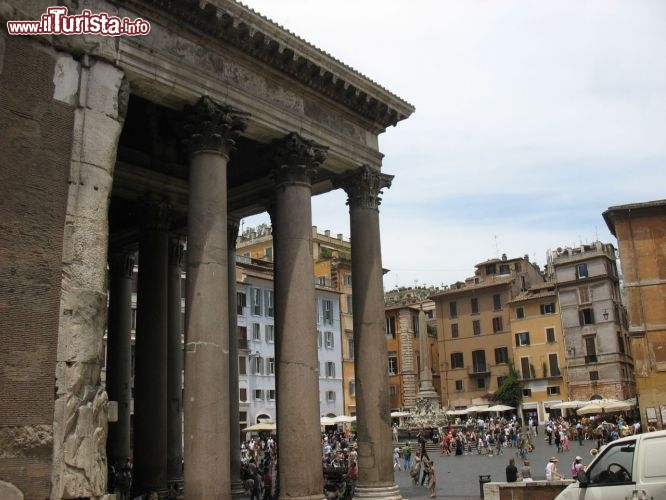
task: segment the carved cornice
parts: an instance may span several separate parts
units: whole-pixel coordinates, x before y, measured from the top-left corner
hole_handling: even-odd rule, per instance
[[[335,178],[333,182],[335,187],[344,189],[348,196],[347,204],[351,209],[360,208],[377,210],[381,202],[381,196],[383,188],[390,188],[392,180],[395,176],[384,174],[365,165],[351,173]]]
[[[187,143],[191,154],[207,151],[213,151],[228,156],[235,145],[235,140],[240,132],[245,131],[249,114],[243,113],[228,106],[220,105],[214,102],[207,96],[202,96],[194,106],[186,106],[185,110],[186,118],[185,130]]]
[[[328,148],[303,138],[298,134],[292,132],[285,137],[272,141],[270,151],[271,159],[275,166],[270,173],[277,185],[290,184],[304,184],[311,185],[312,177],[317,167],[326,159]]]
[[[152,10],[157,16],[164,16],[191,30],[208,35],[216,40],[221,40],[348,108],[352,113],[360,115],[378,125],[383,130],[410,116],[414,111],[414,107],[358,72],[256,12],[238,3],[227,0],[211,0],[204,2],[197,0],[115,0],[119,5],[133,6],[142,14],[147,10]]]
[[[232,217],[228,217],[227,222],[227,228],[228,246],[229,250],[234,250],[236,249],[238,234],[239,234],[240,220],[239,218]]]

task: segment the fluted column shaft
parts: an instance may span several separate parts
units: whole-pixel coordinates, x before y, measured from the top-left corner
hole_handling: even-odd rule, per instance
[[[236,131],[244,129],[244,121],[229,108],[220,106],[204,97],[194,106],[187,109],[190,138],[190,165],[187,255],[186,332],[185,361],[186,378],[185,389],[185,484],[187,498],[227,499],[231,496],[230,455],[239,451],[230,448],[229,371],[229,326],[227,212],[227,166]]]
[[[389,187],[392,177],[362,166],[354,173],[336,181],[336,185],[345,189],[348,195],[348,204],[350,208],[350,227],[352,246],[352,270],[353,312],[358,442],[359,480],[355,496],[361,498],[401,498],[395,482],[392,461],[392,442],[388,387],[387,364],[388,355],[385,334],[385,322],[379,218],[378,208],[382,188]]]
[[[143,201],[141,208],[141,229],[139,245],[139,272],[137,298],[137,325],[136,342],[134,418],[134,475],[133,488],[135,492],[158,491],[167,489],[167,374],[167,310],[168,270],[168,205],[165,200],[151,198]]]
[[[118,406],[118,418],[116,422],[109,424],[109,433],[107,443],[108,464],[124,464],[130,455],[130,412],[131,390],[131,312],[132,290],[132,276],[135,259],[134,252],[123,251],[118,253],[111,252],[109,260],[109,297],[106,387],[110,401],[116,401]]]
[[[168,285],[167,382],[168,403],[167,426],[167,464],[169,481],[179,481],[183,479],[182,465],[183,455],[182,438],[183,434],[182,381],[183,359],[182,349],[181,300],[181,279],[183,252],[183,243],[180,237],[172,237],[170,241],[169,254]]]
[[[314,309],[314,274],[312,249],[311,180],[312,169],[324,160],[325,150],[293,133],[273,145],[273,157],[276,167],[273,172],[276,184],[275,204],[270,211],[274,230],[275,283],[276,373],[279,457],[279,473],[280,499],[319,499],[323,497],[319,403],[319,377]]]

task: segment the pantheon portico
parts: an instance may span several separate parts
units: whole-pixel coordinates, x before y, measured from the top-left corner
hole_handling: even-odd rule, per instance
[[[0,254],[11,266],[0,304],[12,304],[0,318],[6,347],[0,354],[4,367],[0,400],[0,436],[13,452],[0,461],[0,477],[31,498],[99,498],[106,492],[106,465],[133,457],[134,492],[165,492],[172,481],[184,482],[186,499],[226,499],[241,492],[238,420],[238,337],[235,325],[235,240],[241,218],[268,211],[274,236],[276,359],[280,499],[323,498],[318,392],[317,339],[315,335],[311,197],[336,189],[347,192],[351,232],[359,466],[358,498],[400,498],[392,467],[379,218],[380,199],[394,177],[383,172],[377,136],[414,112],[412,105],[236,1],[98,0],[86,8],[151,23],[146,36],[3,36],[0,122],[8,132],[3,141],[3,233]],[[45,12],[40,2],[13,2],[0,13],[4,20],[37,19]],[[130,350],[132,268],[138,263],[135,357]],[[104,332],[108,331],[106,386],[101,382]],[[19,438],[39,431],[45,436],[40,447]],[[185,295],[184,352],[181,357],[181,298]],[[65,2],[74,14],[82,2]],[[184,290],[179,276],[188,275]]]

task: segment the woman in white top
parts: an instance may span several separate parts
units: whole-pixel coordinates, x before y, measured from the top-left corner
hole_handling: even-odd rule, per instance
[[[557,461],[558,461],[557,457],[551,457],[551,458],[545,469],[546,476],[546,480],[563,479],[563,475],[557,471]]]

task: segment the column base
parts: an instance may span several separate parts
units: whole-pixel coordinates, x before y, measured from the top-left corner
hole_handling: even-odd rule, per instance
[[[354,495],[354,498],[385,500],[403,500],[397,485],[392,483],[387,483],[383,485],[369,485],[357,484]]]

